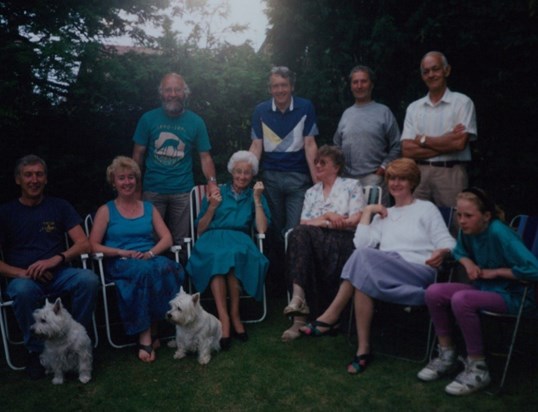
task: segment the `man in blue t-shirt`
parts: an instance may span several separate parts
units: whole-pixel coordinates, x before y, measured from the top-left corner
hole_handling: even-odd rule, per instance
[[[189,193],[194,185],[193,168],[193,152],[198,150],[202,171],[207,179],[208,189],[212,193],[218,189],[213,161],[209,152],[211,147],[205,123],[201,117],[189,110],[185,109],[185,102],[189,94],[189,89],[181,75],[174,73],[167,73],[160,82],[159,91],[162,106],[145,113],[140,119],[133,137],[134,145],[132,157],[144,172],[143,183],[143,199],[152,202],[165,220],[172,234],[175,244],[182,244],[184,238],[188,236],[189,220]]]
[[[301,211],[305,193],[314,180],[314,162],[317,151],[315,137],[318,133],[314,108],[309,100],[292,95],[294,88],[294,74],[286,67],[281,66],[272,68],[269,77],[269,88],[272,98],[257,105],[252,117],[251,145],[250,149],[259,159],[263,156],[261,165],[266,193],[271,212],[274,231],[282,237],[287,230],[299,224]]]
[[[34,322],[33,311],[43,305],[45,297],[71,295],[71,313],[74,319],[90,330],[99,282],[97,276],[90,270],[74,268],[65,264],[90,250],[89,242],[81,226],[81,219],[72,206],[64,200],[43,195],[47,181],[47,167],[42,159],[34,155],[28,155],[18,161],[15,170],[15,180],[21,191],[21,196],[13,201],[0,205],[0,244],[3,250],[4,261],[0,261],[0,274],[11,279],[7,286],[7,294],[13,301],[13,309],[20,328],[23,333],[24,343],[29,353],[26,370],[30,378],[35,379],[44,376],[44,370],[39,361],[39,355],[43,349],[43,342],[30,333],[30,327]],[[66,232],[73,245],[66,250],[65,237]]]

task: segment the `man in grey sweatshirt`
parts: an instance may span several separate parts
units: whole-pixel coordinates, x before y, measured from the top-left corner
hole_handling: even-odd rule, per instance
[[[355,103],[344,111],[333,139],[334,144],[342,148],[346,159],[345,176],[358,179],[362,186],[371,185],[380,185],[383,189],[383,204],[388,205],[388,194],[384,182],[384,175],[387,164],[400,156],[400,131],[394,115],[388,107],[372,100],[372,92],[375,80],[375,73],[367,66],[355,66],[349,75],[351,90],[355,99]]]

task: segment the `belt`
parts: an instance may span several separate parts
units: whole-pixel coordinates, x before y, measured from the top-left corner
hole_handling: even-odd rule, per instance
[[[419,160],[415,162],[419,165],[426,165],[436,167],[441,167],[450,168],[456,165],[462,164],[466,164],[468,162],[462,161],[427,161]]]

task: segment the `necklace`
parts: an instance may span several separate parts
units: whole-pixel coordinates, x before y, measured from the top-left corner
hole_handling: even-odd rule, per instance
[[[139,205],[138,201],[133,205],[126,204],[116,201],[116,206],[126,214],[130,215],[134,214],[138,211],[139,207]]]

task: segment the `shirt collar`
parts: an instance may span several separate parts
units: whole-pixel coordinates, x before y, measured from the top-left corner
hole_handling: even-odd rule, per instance
[[[294,107],[294,99],[292,95],[290,105],[287,109],[286,111],[293,111]],[[275,103],[274,98],[272,98],[271,101],[272,107],[272,111],[279,111]]]
[[[429,94],[425,96],[425,101],[424,103],[429,105],[432,106],[436,106],[442,103],[446,103],[448,104],[452,102],[453,101],[452,97],[452,93],[449,88],[446,88],[445,92],[440,100],[435,104],[431,102]]]

